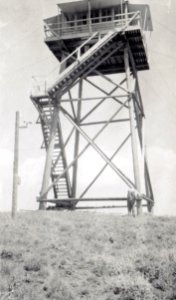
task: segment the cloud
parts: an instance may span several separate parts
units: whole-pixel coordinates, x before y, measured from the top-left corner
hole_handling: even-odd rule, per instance
[[[175,181],[176,159],[176,153],[171,149],[153,146],[153,147],[148,148],[148,156],[149,166],[156,204],[155,207],[155,215],[176,215],[176,186]],[[36,158],[29,158],[22,163],[19,172],[21,179],[21,184],[18,190],[18,209],[36,209],[38,206],[36,202],[36,196],[39,195],[42,179],[44,163],[44,155]],[[3,148],[0,148],[0,211],[11,210],[12,188],[13,162],[13,152]],[[94,188],[90,196],[94,195],[97,196],[101,191],[101,195],[106,193],[108,188],[112,193],[118,189],[118,194],[121,186],[116,177],[111,170],[107,170],[101,180],[96,183],[97,195]],[[88,176],[92,180],[92,167],[99,170],[102,165],[99,161],[96,168],[93,163],[90,174],[87,167],[87,170],[80,165],[80,173],[83,178]],[[125,167],[125,160],[124,162],[122,154],[120,157],[121,162]],[[81,191],[85,183],[83,179]],[[123,185],[122,187],[122,193],[123,191]]]
[[[165,215],[176,215],[176,186],[175,181],[176,159],[176,153],[171,149],[167,149],[156,147],[151,147],[148,152],[149,160],[149,164],[152,182],[153,184],[154,194],[156,203],[155,208],[155,213]]]
[[[41,187],[41,183],[44,163],[44,157],[42,156],[38,158],[31,158],[24,161],[20,167],[19,171],[19,175],[21,179],[21,183],[18,187],[18,210],[25,209],[25,210],[32,209],[36,209],[38,206],[36,202],[36,198],[39,193]],[[0,148],[0,211],[11,211],[12,194],[13,174],[13,152],[9,151],[10,150]]]
[[[43,174],[44,160],[44,156],[42,156],[38,158],[31,158],[26,160],[22,165],[19,171],[20,179],[21,179],[21,183],[19,186],[19,201],[18,205],[20,209],[24,209],[25,210],[29,209],[34,210],[32,209],[37,209],[38,205],[37,206],[36,198],[39,194],[41,187],[42,178]]]
[[[10,150],[2,148],[0,148],[0,210],[4,211],[9,210],[10,210],[11,206],[12,185],[13,163],[13,154]]]
[[[176,159],[176,152],[169,148],[162,148],[155,146],[148,148],[148,153],[149,169],[154,193],[155,203],[155,210],[154,208],[155,215],[176,215],[176,186],[175,181]],[[124,195],[125,188],[111,170],[107,170],[97,182],[95,186],[90,191],[90,195],[88,192],[88,196],[95,196],[106,195],[112,193],[111,197],[115,193]],[[88,167],[84,168],[80,166],[81,175],[84,180],[82,178],[82,187],[85,183],[87,176],[91,178],[94,176],[92,174],[96,166],[96,163],[93,163],[90,170]],[[119,160],[117,165],[129,175],[130,171],[128,162],[124,156],[123,157],[124,153],[120,153]],[[85,174],[85,169],[86,171],[86,177]],[[92,160],[95,162],[97,160]]]
[[[4,22],[0,21],[0,30],[7,26],[8,24],[8,22]]]

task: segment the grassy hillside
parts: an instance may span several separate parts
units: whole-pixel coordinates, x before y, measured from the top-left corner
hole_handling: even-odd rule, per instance
[[[144,217],[140,218],[120,217],[114,214],[102,214],[87,212],[50,212],[20,213],[14,223],[7,214],[0,214],[0,299],[41,300],[45,299],[72,300],[86,299],[95,300],[124,300],[143,299],[147,300],[154,299],[176,299],[176,218],[170,218]]]

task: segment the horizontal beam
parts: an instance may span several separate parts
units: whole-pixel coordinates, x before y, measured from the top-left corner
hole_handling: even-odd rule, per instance
[[[70,122],[81,134],[84,138],[94,149],[101,157],[104,161],[108,163],[108,164],[117,175],[125,182],[128,187],[135,187],[134,183],[113,163],[101,149],[94,141],[94,140],[89,137],[86,133],[86,132],[81,129],[70,116],[68,112],[62,107],[60,105],[60,109],[65,116]],[[119,111],[119,110],[115,112],[114,117],[116,116]],[[125,103],[124,104],[125,106]]]
[[[106,124],[107,121],[96,121],[98,122],[95,122],[83,123],[79,125],[82,126],[97,125]],[[112,123],[116,123],[125,122],[129,121],[129,118],[125,118],[127,119],[123,119],[113,120],[109,123],[111,124]]]
[[[39,196],[41,197],[39,198],[45,198],[45,196],[51,189],[60,179],[66,172],[68,170],[73,166],[74,162],[80,158],[90,146],[90,143],[87,143],[87,144],[81,151],[67,167],[62,173],[63,174],[58,175],[54,182],[54,183],[51,184],[42,196],[44,197]],[[126,104],[128,100],[112,115],[112,116],[106,123],[106,124],[102,126],[102,127],[96,134],[92,139],[92,141],[95,141],[105,129],[109,124],[110,121],[114,119],[117,115],[123,109],[124,105],[125,104]]]
[[[119,88],[119,84],[118,87],[116,84],[115,88],[109,93],[105,91],[107,90],[105,90],[93,82],[87,78],[85,78],[86,83],[87,82],[94,87],[103,93],[107,95],[105,96],[108,96],[113,93],[113,92]],[[112,100],[113,99],[120,104],[123,104],[122,101],[118,100],[118,97],[111,95]],[[128,109],[129,108],[128,105],[126,105],[124,106]],[[103,98],[104,100],[104,95]]]
[[[92,101],[99,100],[103,98],[104,99],[111,99],[113,97],[121,98],[125,98],[128,96],[126,95],[116,95],[110,96],[112,95],[106,95],[108,96],[93,97],[85,98],[81,99],[82,102],[83,101]],[[60,103],[70,102],[70,99],[63,99],[59,101],[61,102]],[[76,98],[72,98],[71,101],[75,102],[79,101],[80,99]]]
[[[110,82],[112,84],[116,86],[122,90],[127,94],[125,95],[129,95],[129,91],[121,85],[125,82],[126,82],[126,78],[125,78],[118,84],[109,77],[106,75],[105,75],[101,72],[97,70],[93,71],[98,75]]]
[[[95,210],[100,209],[106,209],[121,208],[127,208],[127,206],[125,205],[115,205],[111,206],[92,206],[88,207],[90,206],[80,207],[75,207],[74,209],[78,210],[82,210],[87,209],[85,210],[90,209],[97,209]],[[142,207],[147,207],[147,205],[142,205]]]
[[[45,202],[56,203],[64,201],[67,202],[78,202],[76,201],[83,202],[90,202],[95,201],[95,202],[112,201],[127,201],[127,197],[108,197],[104,198],[71,198],[55,199],[38,199],[37,202]]]
[[[108,163],[105,163],[105,164],[98,173],[93,179],[84,191],[80,196],[80,198],[83,198],[84,196],[87,192],[93,185],[104,171],[108,165]],[[112,161],[114,157],[115,157],[125,144],[128,140],[130,138],[131,134],[129,134],[120,145],[110,158],[111,162]]]

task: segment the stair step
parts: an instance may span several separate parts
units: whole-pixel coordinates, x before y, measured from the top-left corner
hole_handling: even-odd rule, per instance
[[[97,41],[97,47],[96,49],[96,44],[91,47],[87,50],[87,57],[85,51],[85,56],[83,53],[83,57],[80,58],[80,64],[76,65],[75,62],[69,64],[68,68],[68,72],[67,74],[67,69],[65,69],[64,74],[65,74],[63,79],[62,77],[59,82],[57,82],[55,86],[53,86],[49,93],[53,94],[59,89],[61,90],[61,94],[63,92],[66,87],[66,83],[67,85],[72,84],[72,83],[77,75],[78,77],[79,72],[83,73],[84,72],[84,68],[87,67],[88,69],[88,65],[90,62],[92,66],[93,64],[93,59],[96,59],[96,62],[99,56],[103,56],[104,53],[111,50],[110,47],[112,48],[112,44],[114,47],[114,42],[118,33],[110,32],[109,33],[105,35],[100,39],[102,40]],[[138,38],[135,40],[139,40]]]

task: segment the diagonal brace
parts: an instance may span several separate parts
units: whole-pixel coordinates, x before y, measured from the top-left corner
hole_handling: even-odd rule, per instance
[[[84,198],[83,197],[88,191],[92,186],[98,179],[100,176],[104,171],[108,165],[108,163],[106,163],[94,178],[84,191],[80,196],[80,198]],[[124,140],[114,153],[111,157],[110,160],[112,161],[113,159],[118,153],[128,140],[130,138],[131,134],[129,134]]]
[[[60,109],[63,113],[65,116],[70,122],[81,134],[87,141],[96,151],[102,158],[115,172],[127,185],[127,186],[131,188],[135,186],[134,185],[132,181],[114,164],[100,148],[83,130],[79,127],[68,113],[66,110],[61,107],[60,108]]]
[[[105,75],[99,71],[97,70],[93,71],[98,75],[100,76],[112,84],[116,86],[122,90],[128,95],[129,91],[121,85],[125,82],[126,82],[126,78],[125,78],[118,84],[106,75]]]
[[[50,191],[54,184],[56,184],[63,175],[72,167],[75,162],[76,161],[83,155],[88,148],[89,148],[90,144],[88,143],[75,158],[67,167],[62,173],[63,174],[57,175],[59,176],[55,179],[54,183],[51,184],[49,188],[46,189],[43,194],[42,197],[45,197],[49,191]],[[96,134],[93,138],[92,140],[95,141],[105,129],[110,123],[124,107],[124,106],[128,101],[127,99],[124,104],[115,112],[109,120],[107,120],[106,125],[105,123],[102,127]]]

